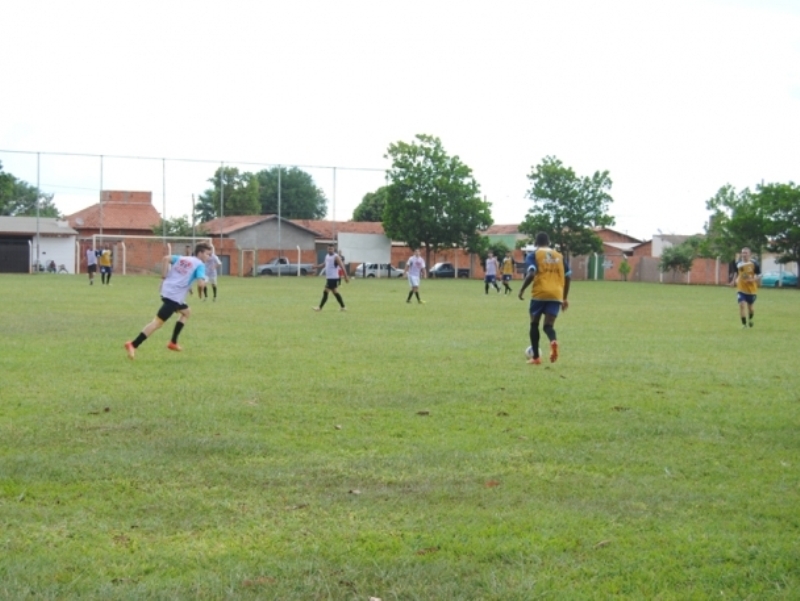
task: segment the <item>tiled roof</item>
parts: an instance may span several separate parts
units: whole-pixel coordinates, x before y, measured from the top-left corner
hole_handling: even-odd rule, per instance
[[[260,223],[277,219],[277,215],[272,214],[266,215],[255,215],[233,216],[219,218],[200,224],[210,235],[228,235]],[[299,221],[282,219],[282,222],[290,224],[308,231],[316,236],[317,232],[305,226]]]
[[[100,203],[92,205],[66,217],[71,227],[78,229],[95,229],[101,227],[101,215],[102,217],[102,227],[109,229],[142,230],[150,231],[161,222],[161,216],[152,204],[138,203],[130,203],[112,201],[104,202],[101,209]]]
[[[295,224],[301,227],[314,231],[320,239],[329,240],[334,239],[336,234],[341,233],[380,234],[384,234],[382,223],[378,222],[335,221],[320,220],[290,220]]]
[[[488,235],[523,235],[519,230],[519,224],[494,224],[482,233]]]

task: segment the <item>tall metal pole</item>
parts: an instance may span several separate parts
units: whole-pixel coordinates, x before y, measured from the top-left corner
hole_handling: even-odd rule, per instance
[[[102,237],[103,231],[103,157],[104,156],[100,155],[100,214],[99,233]]]
[[[167,226],[166,221],[167,217],[166,212],[166,189],[165,178],[166,180],[165,171],[165,160],[166,159],[162,158],[162,204],[163,208],[162,219],[162,234],[165,242],[166,242],[167,230]]]
[[[41,196],[40,187],[40,153],[37,151],[37,168],[36,213],[36,272],[39,272],[40,258],[40,194]]]
[[[220,218],[224,218],[224,176],[223,178],[224,170],[224,161],[220,167]],[[222,235],[222,226],[220,225],[219,233],[220,241],[220,248],[222,244],[223,233]]]
[[[278,251],[279,257],[281,254],[282,245],[281,238],[281,172],[282,168],[279,164],[278,169],[278,193],[277,197],[278,205]],[[280,269],[278,269],[278,274],[280,274]]]
[[[337,238],[336,227],[336,167],[333,167],[333,188],[332,207],[333,239],[338,242]],[[337,250],[338,253],[338,247]]]

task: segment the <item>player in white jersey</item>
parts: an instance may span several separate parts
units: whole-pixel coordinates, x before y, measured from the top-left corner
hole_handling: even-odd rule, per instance
[[[205,263],[213,252],[211,246],[206,243],[200,243],[196,246],[194,256],[166,255],[162,261],[162,276],[161,293],[162,305],[154,319],[144,327],[135,340],[124,343],[129,359],[134,359],[136,350],[152,333],[161,328],[166,321],[175,313],[181,313],[174,329],[171,340],[166,347],[170,350],[178,351],[183,349],[176,343],[179,335],[191,313],[190,308],[185,303],[185,297],[191,290],[193,282],[197,280],[201,292],[205,284]]]
[[[210,284],[213,292],[213,300],[215,303],[217,296],[217,268],[222,265],[222,263],[215,253],[212,245],[212,251],[210,256],[205,263],[206,284]],[[198,297],[204,300],[208,298],[208,286],[206,285],[201,287],[198,283]]]
[[[349,283],[349,279],[340,257],[335,251],[335,245],[329,243],[328,248],[328,252],[323,262],[316,266],[318,268],[324,268],[325,272],[326,283],[321,301],[318,307],[313,307],[313,311],[321,311],[328,299],[329,292],[333,294],[339,303],[341,312],[346,310],[344,302],[338,291],[338,285],[340,277],[344,277],[345,282]]]
[[[97,253],[94,248],[90,248],[86,250],[87,264],[87,268],[89,279],[90,285],[93,285],[94,275],[97,271]]]
[[[498,262],[492,251],[489,251],[485,264],[485,294],[488,294],[490,283],[495,289],[498,294],[500,290],[496,280],[499,269]]]
[[[424,277],[426,266],[424,259],[420,255],[420,251],[417,249],[407,263],[405,269],[411,289],[407,298],[407,303],[411,302],[412,295],[415,295],[419,304],[423,304],[423,301],[420,299],[419,292],[420,277]]]

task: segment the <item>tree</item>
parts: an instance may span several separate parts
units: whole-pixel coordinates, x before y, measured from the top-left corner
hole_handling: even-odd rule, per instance
[[[386,205],[388,194],[388,189],[385,185],[373,192],[369,192],[364,195],[361,202],[354,210],[352,220],[358,222],[379,222],[383,221],[383,213]]]
[[[224,205],[222,216],[247,215],[256,215],[260,213],[259,199],[258,195],[259,191],[258,180],[250,173],[240,173],[237,167],[219,167],[216,171],[214,177],[208,180],[213,186],[200,195],[194,209],[196,215],[208,216],[214,206],[214,216],[220,216],[219,212],[221,192]],[[219,185],[222,177],[222,187]]]
[[[595,172],[592,177],[578,177],[572,169],[567,167],[556,157],[548,156],[538,165],[534,167],[528,177],[533,185],[527,194],[534,204],[518,229],[532,238],[540,231],[548,233],[551,241],[566,256],[589,254],[593,252],[602,252],[602,242],[591,228],[614,225],[614,218],[606,213],[613,199],[608,192],[613,184],[607,171]]]
[[[632,268],[626,257],[624,256],[619,268],[619,271],[622,276],[624,281],[627,281],[627,278],[630,273]]]
[[[768,234],[768,225],[762,204],[757,194],[753,194],[747,187],[738,193],[731,185],[725,185],[710,199],[706,202],[706,208],[712,212],[706,231],[707,235],[702,248],[702,255],[710,257],[721,257],[726,260],[732,260],[744,245],[750,247],[755,255],[760,255],[767,244]]]
[[[281,217],[288,219],[323,219],[327,212],[327,200],[322,190],[316,186],[310,174],[295,167],[289,169],[275,167],[271,169],[259,171],[255,176],[259,185],[259,202],[261,214],[278,214],[278,174],[280,168],[281,204]]]
[[[659,267],[662,272],[672,271],[674,275],[680,272],[686,274],[691,270],[694,260],[698,255],[701,244],[701,240],[696,237],[692,237],[677,245],[666,248],[662,253]]]
[[[41,193],[36,187],[18,179],[13,175],[2,170],[2,163],[0,163],[0,215],[7,216],[35,216],[37,212],[37,198],[38,200],[38,213],[40,217],[60,218],[61,214],[53,202],[54,195]]]
[[[800,262],[800,187],[791,182],[787,184],[769,184],[758,187],[757,192],[758,203],[766,217],[769,240],[767,244],[767,250],[778,254],[777,262],[783,264],[793,262]]]
[[[411,143],[399,142],[389,145],[386,157],[392,159],[392,166],[388,171],[389,182],[383,217],[383,228],[388,237],[406,242],[412,249],[425,245],[426,263],[430,264],[430,253],[444,247],[476,248],[482,245],[480,231],[491,226],[490,204],[479,197],[479,185],[472,176],[472,170],[456,156],[451,157],[445,152],[440,139],[419,133]]]
[[[187,215],[176,217],[176,218],[161,220],[158,225],[152,227],[153,234],[160,236],[164,234],[166,224],[166,236],[183,237],[192,237],[193,233],[192,226]],[[196,234],[201,234],[205,230],[193,232]]]

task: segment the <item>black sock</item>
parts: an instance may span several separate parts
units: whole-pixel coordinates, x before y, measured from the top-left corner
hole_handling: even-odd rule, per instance
[[[546,325],[542,328],[547,337],[550,342],[556,340],[556,333],[554,328],[553,325]]]
[[[749,315],[749,320],[752,321],[754,317],[754,315],[755,314],[751,313]]]
[[[171,343],[177,344],[177,340],[180,333],[183,328],[184,324],[183,322],[179,321],[175,325],[171,341],[173,342]]]
[[[320,309],[323,308],[326,303],[328,299],[328,292],[327,290],[323,292],[323,294],[321,302],[319,306]]]
[[[110,284],[111,275],[113,275],[109,273],[107,276],[106,284]]]
[[[140,333],[137,337],[132,343],[134,347],[134,348],[138,348],[146,339],[147,338],[145,334],[144,333]]]
[[[741,321],[743,325],[746,325],[746,319],[745,317],[741,317]]]
[[[341,307],[343,308],[345,307],[344,302],[341,296],[338,292],[335,292],[334,295],[338,302]]]
[[[217,296],[217,287],[216,285],[212,285],[213,293],[213,297],[216,298]],[[206,294],[207,296],[207,291]]]
[[[420,299],[418,291],[414,293],[419,303],[420,301],[421,303],[421,299]]]
[[[488,294],[489,285],[487,282],[485,285],[485,294]]]
[[[413,290],[411,291],[410,291],[407,298],[407,302],[410,302],[411,299],[413,294],[414,294]]]
[[[531,322],[530,327],[529,336],[531,344],[533,350],[534,358],[537,358],[539,355],[539,347],[540,333],[537,325]]]

